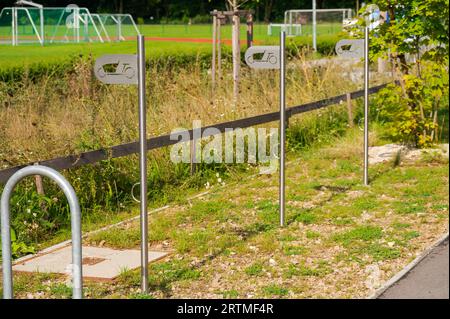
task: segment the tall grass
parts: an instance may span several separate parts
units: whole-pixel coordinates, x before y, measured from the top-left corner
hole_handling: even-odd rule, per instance
[[[25,79],[20,84],[0,83],[0,169],[12,166],[105,147],[136,140],[138,136],[137,93],[135,87],[102,85],[94,79],[91,71],[93,62],[88,59],[80,59],[72,72],[60,77],[49,75],[36,82]],[[232,99],[233,89],[230,65],[225,65],[223,75],[216,88],[212,88],[208,71],[199,61],[184,69],[162,64],[149,65],[147,77],[148,103],[148,137],[169,133],[177,127],[191,128],[193,120],[202,120],[202,126],[278,110],[278,73],[274,71],[258,71],[242,68],[239,100],[235,104]],[[88,223],[100,222],[120,211],[129,210],[132,202],[130,192],[132,187],[138,180],[138,163],[136,155],[102,162],[64,172],[79,196],[83,212],[83,220]],[[29,178],[23,183],[13,199],[13,225],[21,240],[27,242],[47,240],[70,226],[67,206],[60,191],[45,180],[45,196],[36,196],[33,180]],[[183,189],[200,188],[216,171],[226,175],[244,169],[244,165],[202,164],[194,176],[190,176],[188,164],[172,164],[169,159],[169,148],[149,151],[149,199],[153,202],[163,203],[172,200],[181,194]],[[287,75],[287,105],[292,106],[348,92],[360,87],[343,77],[344,68],[338,64],[330,62],[314,68],[310,67],[303,54],[290,59]],[[289,144],[292,149],[300,149],[311,144],[342,133],[346,127],[345,107],[337,106],[332,108],[308,113],[291,119],[289,131]],[[266,127],[277,127],[277,123],[269,123]]]

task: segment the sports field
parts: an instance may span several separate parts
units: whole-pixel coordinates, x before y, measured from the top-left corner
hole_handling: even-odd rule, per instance
[[[91,43],[53,43],[42,47],[37,43],[20,45],[16,47],[6,44],[0,44],[0,69],[26,65],[33,63],[53,63],[65,60],[71,56],[92,54],[94,57],[106,53],[134,53],[136,45],[133,40],[123,42]],[[211,53],[212,25],[139,25],[140,33],[146,36],[147,55],[177,55],[181,53],[186,54]],[[257,24],[254,28],[254,41],[259,44],[274,43],[278,41],[279,28],[273,28],[273,36],[267,35],[267,25]],[[341,24],[320,24],[318,28],[318,35],[331,35],[341,32]],[[231,38],[231,26],[227,25],[222,28],[222,39],[225,45],[229,45]],[[303,36],[296,37],[306,42],[311,38],[311,28],[306,25],[303,29]],[[0,31],[3,40],[7,39],[10,28],[2,27]],[[241,28],[241,42],[246,40],[246,28],[244,24]],[[22,30],[24,35],[33,36],[31,30]],[[132,32],[128,31],[128,39],[133,39]],[[52,36],[47,33],[46,38]]]

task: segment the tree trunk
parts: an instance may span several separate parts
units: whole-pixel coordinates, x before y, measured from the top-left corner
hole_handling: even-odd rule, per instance
[[[270,19],[273,7],[273,0],[266,0],[265,3],[264,20],[265,23],[270,23]]]
[[[233,30],[232,39],[233,45],[232,49],[233,53],[233,83],[234,81],[233,92],[234,102],[237,103],[238,96],[239,90],[239,82],[240,60],[240,33],[239,31],[240,19],[239,15],[233,15]]]

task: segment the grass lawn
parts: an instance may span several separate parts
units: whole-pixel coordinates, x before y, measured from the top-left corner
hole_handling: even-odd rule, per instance
[[[44,47],[42,47],[37,44],[25,44],[15,47],[8,45],[0,44],[0,70],[5,69],[24,66],[36,63],[56,63],[66,61],[68,57],[79,55],[86,55],[91,54],[95,57],[103,54],[110,53],[118,54],[125,53],[135,53],[136,49],[136,45],[135,41],[125,41],[127,42],[67,44],[63,43],[56,44],[49,44]],[[211,39],[212,33],[210,25],[144,25],[139,26],[141,33],[148,37],[177,38],[192,38]],[[176,55],[183,51],[184,54],[211,53],[211,44],[207,43],[172,42],[158,41],[147,41],[146,46],[147,56],[158,56],[163,54],[168,55],[172,54]],[[267,25],[256,25],[254,39],[260,43],[276,43],[278,40],[278,29],[274,28],[272,37],[267,35]],[[327,25],[318,25],[318,34],[326,37],[341,31],[339,26]],[[231,39],[231,26],[228,25],[223,27],[223,32],[222,39]],[[306,42],[311,36],[306,26],[304,29],[306,36],[296,38]],[[246,27],[244,26],[241,31],[241,39],[246,40]],[[4,29],[0,31],[3,36],[9,33]]]
[[[300,154],[292,154],[287,169],[287,224],[285,228],[278,227],[277,175],[249,176],[219,188],[216,180],[210,181],[214,186],[208,195],[191,200],[181,201],[167,209],[150,216],[149,229],[152,249],[171,251],[171,256],[150,266],[150,295],[139,294],[139,270],[123,272],[116,281],[109,283],[86,282],[85,295],[89,298],[348,298],[366,297],[444,233],[448,231],[448,160],[435,156],[427,156],[414,161],[390,162],[370,166],[371,183],[369,187],[362,186],[362,137],[359,129],[354,129],[331,145],[320,148],[314,148]],[[15,279],[16,297],[70,297],[71,293],[62,276],[43,274],[23,275],[16,274]],[[87,238],[84,244],[120,248],[139,248],[139,222],[131,222],[121,227],[101,232]],[[371,141],[377,144],[383,143],[373,131]]]
[[[175,37],[198,38],[212,38],[212,25],[166,25],[162,24],[160,25],[141,25],[139,28],[141,33],[151,37]],[[272,27],[272,36],[268,35],[267,25],[263,24],[254,24],[254,36],[255,40],[264,41],[271,39],[279,39],[280,27]],[[339,23],[325,23],[317,25],[317,29],[318,35],[329,35],[338,33],[342,31],[342,25]],[[222,39],[231,39],[231,25],[227,24],[221,28],[222,32]],[[312,32],[312,28],[309,24],[302,27],[302,34],[306,36],[311,36]],[[241,24],[241,33],[240,35],[241,39],[246,39],[246,24]]]

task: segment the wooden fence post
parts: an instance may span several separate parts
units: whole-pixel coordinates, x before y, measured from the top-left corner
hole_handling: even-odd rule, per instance
[[[213,88],[215,87],[216,81],[216,55],[217,35],[217,10],[214,10],[213,21],[213,30],[212,49],[212,62],[211,66],[212,84]]]
[[[224,16],[220,16],[217,20],[217,60],[218,64],[217,66],[218,76],[219,82],[222,76],[222,71],[221,64],[222,60],[221,55],[221,49],[222,45],[221,40],[221,27]]]
[[[238,98],[239,90],[239,76],[241,59],[240,52],[240,15],[236,10],[232,18],[233,22],[232,29],[232,36],[233,68],[233,94],[234,106],[236,106]]]
[[[250,12],[247,16],[247,48],[251,47],[253,44],[253,31],[254,27],[253,20],[253,16]]]
[[[190,174],[192,177],[195,173],[196,169],[196,152],[195,141],[196,140],[192,139],[190,141]]]
[[[351,95],[352,94],[348,93],[346,95],[347,106],[348,118],[348,124],[350,128],[354,127],[353,109]]]
[[[35,183],[38,195],[45,195],[43,184],[42,177],[41,175],[35,175]],[[39,163],[35,163],[34,165],[39,165]]]

